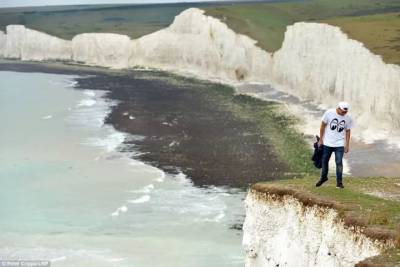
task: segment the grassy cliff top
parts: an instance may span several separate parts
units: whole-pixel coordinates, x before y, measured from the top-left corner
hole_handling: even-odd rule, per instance
[[[381,55],[384,61],[386,62],[400,65],[400,13],[390,13],[386,14],[382,14],[362,16],[342,17],[333,18],[321,21],[328,24],[340,27],[344,32],[352,38],[361,42],[371,51],[376,54]]]
[[[132,39],[137,38],[164,28],[171,24],[175,16],[187,8],[195,6],[201,8],[208,5],[200,3],[181,3],[177,4],[169,4],[157,5],[153,4],[141,5],[82,5],[70,6],[36,7],[10,8],[0,9],[0,30],[4,31],[7,25],[14,24],[22,24],[29,28],[47,33],[60,38],[71,40],[75,35],[90,32],[102,32],[122,34],[127,35]]]
[[[386,63],[400,64],[400,30],[400,16],[400,1],[392,0],[337,0],[333,1],[329,0],[310,0],[298,2],[245,4],[231,5],[205,8],[206,14],[220,19],[229,25],[234,31],[248,36],[258,41],[258,46],[270,52],[274,52],[280,48],[282,44],[286,27],[300,21],[309,21],[327,23],[341,27],[343,31],[347,33],[350,38],[360,41],[375,54],[382,55]]]
[[[336,209],[346,226],[358,226],[363,228],[366,235],[374,239],[383,240],[392,240],[397,244],[397,248],[386,251],[378,257],[372,258],[364,261],[362,266],[396,266],[400,261],[400,178],[372,177],[368,178],[344,177],[345,189],[337,189],[335,186],[335,178],[331,177],[329,181],[319,188],[314,186],[318,179],[313,177],[258,183],[252,186],[252,190],[274,194],[278,196],[291,195],[307,206],[317,205],[330,208]]]

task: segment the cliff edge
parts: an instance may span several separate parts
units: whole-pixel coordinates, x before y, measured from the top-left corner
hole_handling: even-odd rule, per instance
[[[365,183],[365,179],[349,183],[350,189],[343,190],[327,187],[316,190],[312,188],[313,183],[312,179],[299,179],[291,185],[288,181],[267,183],[259,183],[252,186],[245,201],[246,209],[246,217],[243,229],[244,233],[243,244],[246,251],[246,267],[286,266],[399,266],[399,237],[397,211],[393,210],[398,203],[382,199],[374,198],[356,190],[360,184]]]

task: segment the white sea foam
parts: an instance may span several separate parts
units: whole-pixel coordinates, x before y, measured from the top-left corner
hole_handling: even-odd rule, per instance
[[[147,185],[142,188],[137,190],[132,190],[128,192],[135,193],[149,193],[154,189],[154,185],[152,184],[148,184],[150,185]]]
[[[222,219],[226,216],[225,212],[222,211],[214,217],[210,219],[211,218],[207,218],[202,221],[211,222],[217,222],[217,223],[222,221]]]
[[[47,115],[42,117],[43,120],[47,120],[52,118],[52,115]]]
[[[72,88],[76,87],[76,85],[78,82],[74,79],[80,77],[78,76],[69,76],[69,77],[63,80],[49,80],[48,82],[57,86],[65,88]]]
[[[156,179],[156,181],[162,183],[160,182],[164,182],[165,179],[162,177],[160,177]]]
[[[82,266],[76,262],[85,262],[85,266],[105,266],[110,266],[110,262],[120,262],[126,259],[117,254],[114,254],[112,250],[108,249],[78,249],[58,248],[61,246],[52,246],[51,248],[52,241],[48,240],[49,246],[45,247],[40,246],[33,248],[20,246],[15,248],[14,247],[0,248],[0,259],[16,260],[27,259],[41,261],[50,261],[52,266],[77,266]],[[70,247],[74,247],[75,241],[66,239],[64,242],[72,242]],[[41,240],[46,240],[47,236],[42,236]]]
[[[227,216],[226,212],[229,211],[228,204],[232,198],[237,198],[237,194],[228,194],[227,189],[218,187],[202,188],[194,187],[189,184],[182,187],[182,183],[175,179],[173,175],[168,182],[174,184],[173,188],[166,189],[164,188],[154,189],[154,193],[152,198],[153,208],[158,212],[163,213],[163,212],[180,214],[181,215],[195,223],[210,222],[216,222],[229,221],[233,220],[232,213]],[[238,194],[244,194],[244,192],[238,192]],[[181,178],[186,177],[181,174]]]
[[[128,164],[135,167],[146,165],[145,163],[137,160],[133,160]]]
[[[120,207],[110,215],[113,217],[117,217],[122,213],[126,213],[128,210],[127,205],[126,207],[125,205]]]
[[[143,203],[147,202],[152,198],[148,195],[145,195],[141,197],[133,200],[128,200],[128,203],[135,204]]]
[[[188,178],[187,177],[184,173],[180,172],[178,174],[174,176],[174,179],[180,183],[183,184],[192,184],[192,181]]]
[[[78,107],[87,106],[85,107],[90,107],[96,104],[96,100],[92,99],[84,99],[80,101],[78,105]]]
[[[119,216],[119,210],[118,209],[112,213],[111,214],[112,217],[116,217]]]
[[[109,100],[105,98],[107,91],[96,90],[94,97],[90,98],[85,98],[79,101],[76,105],[78,108],[74,109],[74,111],[71,115],[69,119],[72,123],[82,125],[86,127],[91,126],[99,128],[103,127],[104,121],[107,116],[111,111],[113,106],[114,106],[119,102]]]
[[[96,95],[94,91],[92,90],[84,90],[83,93],[88,96],[93,97]]]
[[[73,80],[69,83],[69,85],[67,86],[74,88],[78,82]]]
[[[127,206],[122,206],[118,209],[123,213],[124,213],[128,211],[128,210]]]
[[[206,222],[219,223],[224,219],[225,215],[225,214],[226,213],[222,212],[220,213],[215,216],[210,218],[206,218],[200,221]]]
[[[166,174],[162,170],[158,170],[159,174],[159,176],[154,180],[160,183],[165,181]]]
[[[107,137],[103,138],[95,137],[87,139],[89,140],[85,143],[93,146],[100,147],[107,151],[107,152],[111,152],[116,151],[119,146],[124,142],[125,138],[125,134],[120,132],[116,132],[109,134]]]

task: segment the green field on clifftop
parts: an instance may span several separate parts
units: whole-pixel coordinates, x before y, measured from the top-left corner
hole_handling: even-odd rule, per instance
[[[400,13],[389,13],[387,14],[369,15],[365,16],[341,17],[324,20],[322,22],[330,24],[339,27],[352,38],[361,42],[371,51],[374,53],[382,56],[384,61],[386,62],[400,65]]]
[[[287,26],[294,24],[296,22],[304,21],[328,23],[342,27],[343,26],[349,37],[361,41],[373,52],[377,54],[382,55],[387,63],[399,63],[400,51],[398,48],[400,41],[398,38],[399,31],[394,30],[400,29],[400,1],[394,0],[386,0],[382,1],[376,0],[310,0],[311,1],[277,3],[240,4],[206,8],[206,14],[219,18],[226,23],[236,32],[247,35],[258,41],[258,45],[262,48],[270,52],[278,50],[281,46]],[[382,38],[369,38],[367,33],[371,35],[391,34]],[[363,34],[358,32],[360,23],[363,22],[364,28],[361,26]],[[388,40],[390,40],[390,49],[386,48],[388,45]],[[368,16],[374,14],[381,14],[378,16]],[[394,31],[386,29],[393,29]]]
[[[102,32],[124,34],[129,36],[135,38],[148,34],[166,27],[172,22],[174,17],[190,6],[186,4],[180,4],[178,5],[96,5],[41,7],[12,8],[0,9],[0,30],[4,31],[6,26],[10,24],[22,24],[29,28],[47,33],[54,36],[65,39],[70,40],[77,34],[91,32]]]

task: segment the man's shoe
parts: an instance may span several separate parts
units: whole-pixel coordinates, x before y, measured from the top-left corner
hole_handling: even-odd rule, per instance
[[[319,187],[324,183],[329,180],[327,179],[320,179],[316,184],[316,185],[314,186]]]
[[[344,189],[344,185],[341,183],[337,185],[336,188],[343,189]]]

